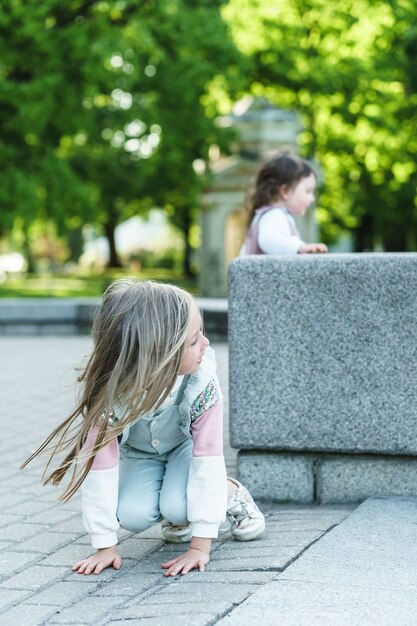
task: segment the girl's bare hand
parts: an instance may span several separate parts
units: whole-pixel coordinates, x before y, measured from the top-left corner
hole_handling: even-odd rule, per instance
[[[302,244],[298,250],[298,254],[327,253],[328,249],[326,245],[322,243],[316,243],[312,244]]]
[[[122,560],[114,546],[112,547],[98,549],[95,554],[84,560],[79,561],[73,566],[72,570],[84,575],[95,574],[99,574],[106,568],[112,566],[117,570],[121,568]]]
[[[209,563],[210,559],[209,554],[197,549],[190,548],[187,552],[174,559],[162,564],[161,567],[167,570],[164,574],[164,576],[175,576],[178,574],[184,575],[193,569],[197,569],[202,572],[204,571],[206,565]]]

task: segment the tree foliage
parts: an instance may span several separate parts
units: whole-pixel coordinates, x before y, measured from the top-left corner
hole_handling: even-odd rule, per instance
[[[230,86],[240,79],[237,67],[241,58],[234,45],[219,10],[222,1],[160,0],[45,0],[11,0],[0,11],[0,117],[3,131],[0,142],[0,236],[18,222],[27,231],[36,220],[53,221],[61,233],[87,222],[100,225],[109,240],[112,266],[119,264],[114,243],[114,228],[123,220],[156,204],[165,208],[184,234],[188,253],[189,234],[202,181],[192,166],[196,159],[206,159],[210,143],[223,141],[214,123],[215,109],[208,111],[206,102],[211,84],[219,75],[230,76]],[[190,272],[189,253],[186,258],[186,269]]]
[[[232,29],[238,46],[250,59],[249,88],[254,94],[266,96],[279,106],[299,111],[305,126],[299,144],[304,155],[317,158],[324,172],[324,185],[319,201],[318,214],[325,240],[332,243],[343,231],[352,230],[356,250],[374,249],[382,245],[387,250],[416,250],[415,234],[417,225],[417,166],[416,162],[417,142],[417,5],[411,0],[392,0],[382,3],[371,0],[350,0],[329,3],[325,0],[281,0],[278,4],[262,0],[232,0],[224,13]]]

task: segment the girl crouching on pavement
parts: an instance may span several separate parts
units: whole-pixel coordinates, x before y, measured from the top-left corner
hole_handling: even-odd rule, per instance
[[[123,278],[113,283],[106,291],[93,323],[94,349],[79,380],[84,383],[80,402],[68,418],[54,430],[23,466],[45,450],[51,454],[48,464],[63,452],[67,455],[59,466],[44,480],[58,486],[66,475],[70,478],[61,498],[65,502],[81,488],[83,523],[90,535],[95,554],[74,564],[73,570],[81,574],[98,574],[107,567],[121,568],[121,558],[117,550],[117,532],[120,527],[139,533],[162,519],[162,534],[168,542],[190,542],[188,549],[177,558],[162,564],[166,576],[188,573],[192,569],[203,571],[210,559],[211,544],[226,516],[231,524],[232,536],[241,542],[260,536],[265,527],[264,517],[245,488],[236,480],[227,478],[223,454],[222,431],[223,406],[214,353],[202,331],[202,320],[196,302],[186,291],[174,286]]]

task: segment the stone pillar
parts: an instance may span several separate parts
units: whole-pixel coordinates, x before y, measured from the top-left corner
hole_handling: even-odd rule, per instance
[[[213,184],[207,189],[203,199],[201,217],[202,242],[200,252],[200,291],[203,296],[212,297],[226,297],[227,293],[226,277],[228,264],[233,257],[238,255],[245,234],[247,223],[245,203],[247,191],[264,160],[281,148],[286,147],[296,151],[297,136],[300,128],[298,118],[295,113],[277,108],[263,98],[248,97],[235,104],[231,115],[220,118],[219,125],[233,127],[238,132],[239,140],[236,144],[234,156],[213,163]],[[301,225],[301,233],[305,233],[306,223]]]
[[[309,502],[355,502],[370,496],[417,495],[417,346],[417,253],[392,254],[298,255],[293,257],[255,256],[234,259],[229,270],[230,422],[232,446],[241,450],[238,459],[238,475],[256,497]]]

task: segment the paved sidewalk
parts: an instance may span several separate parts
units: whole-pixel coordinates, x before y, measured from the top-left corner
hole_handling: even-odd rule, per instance
[[[74,367],[89,351],[90,339],[81,337],[0,338],[0,398],[3,411],[3,429],[0,447],[0,466],[2,477],[0,527],[0,624],[17,626],[51,624],[109,624],[123,622],[148,626],[166,625],[168,616],[186,626],[204,626],[234,619],[235,612],[245,610],[245,623],[279,624],[279,605],[261,621],[259,604],[253,614],[245,601],[270,584],[281,580],[287,567],[301,556],[348,515],[354,507],[344,506],[304,506],[267,504],[261,505],[267,517],[267,529],[262,539],[242,544],[232,541],[226,529],[214,546],[211,562],[204,574],[193,572],[186,576],[167,580],[163,575],[159,565],[184,548],[162,542],[158,525],[138,535],[122,531],[120,549],[124,560],[121,571],[107,570],[99,576],[84,577],[71,572],[71,565],[90,553],[89,541],[82,527],[79,511],[79,496],[66,505],[57,502],[57,490],[42,487],[40,480],[42,464],[38,461],[23,472],[18,469],[19,464],[53,427],[67,415],[74,403]],[[218,356],[221,383],[227,398],[227,348],[225,344],[214,345]],[[234,475],[236,454],[228,445],[226,418],[226,457],[229,473]]]
[[[396,497],[392,498],[370,498],[360,505],[348,518],[317,542],[299,559],[288,567],[284,573],[255,591],[251,597],[220,621],[221,626],[238,626],[255,623],[259,626],[267,626],[278,623],[287,626],[410,626],[417,624],[417,551],[416,532],[417,498]]]

